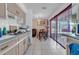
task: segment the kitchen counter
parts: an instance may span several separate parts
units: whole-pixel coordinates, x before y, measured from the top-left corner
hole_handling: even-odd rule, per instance
[[[20,33],[22,34],[12,35],[8,35],[10,34],[5,35],[0,38],[0,45],[10,40],[14,40],[12,39],[16,38],[21,35],[26,34],[27,33]]]
[[[61,35],[67,37],[67,42],[66,46],[67,50],[67,54],[70,55],[70,52],[69,45],[73,43],[79,44],[79,36],[74,33],[58,33]]]
[[[79,41],[79,36],[73,33],[60,33],[61,35],[69,37],[76,39],[78,39]]]

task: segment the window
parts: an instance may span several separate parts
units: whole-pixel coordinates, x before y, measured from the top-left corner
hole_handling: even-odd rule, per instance
[[[52,19],[51,20],[50,28],[51,26],[50,31],[51,29],[51,34],[50,34],[52,38],[56,40],[56,42],[60,44],[63,48],[66,48],[67,40],[67,38],[61,35],[63,33],[68,34],[72,32],[71,27],[72,13],[72,7],[71,9],[72,5],[71,3],[67,8],[62,11]]]
[[[57,31],[56,26],[56,18],[52,20],[51,23],[51,37],[56,40],[56,29]]]

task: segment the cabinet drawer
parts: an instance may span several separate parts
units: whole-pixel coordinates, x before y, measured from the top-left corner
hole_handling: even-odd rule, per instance
[[[12,46],[12,45],[16,44],[18,40],[16,39],[9,41],[4,43],[0,45],[0,53],[2,53]]]
[[[5,53],[3,54],[6,55],[18,55],[18,45],[16,45],[16,46],[9,50]]]
[[[6,43],[1,45],[0,46],[0,52],[2,52],[8,48],[9,47],[8,43]]]

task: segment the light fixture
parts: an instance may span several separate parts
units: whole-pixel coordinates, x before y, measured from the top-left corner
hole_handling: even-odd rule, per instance
[[[46,7],[42,7],[42,9],[46,9]]]

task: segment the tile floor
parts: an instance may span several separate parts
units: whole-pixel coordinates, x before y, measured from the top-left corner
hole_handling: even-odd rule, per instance
[[[63,48],[52,39],[50,38],[45,41],[43,40],[41,41],[35,38],[34,37],[32,45],[29,47],[26,53],[26,55],[65,55],[66,54],[66,50]]]

